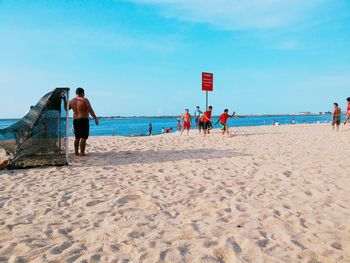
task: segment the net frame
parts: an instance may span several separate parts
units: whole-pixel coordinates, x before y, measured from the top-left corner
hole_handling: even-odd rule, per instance
[[[20,120],[10,126],[0,130],[0,147],[4,149],[9,154],[13,156],[8,167],[9,169],[24,168],[55,165],[56,166],[68,164],[69,118],[69,93],[70,89],[67,87],[59,87],[43,96],[35,106],[32,106],[28,113]]]

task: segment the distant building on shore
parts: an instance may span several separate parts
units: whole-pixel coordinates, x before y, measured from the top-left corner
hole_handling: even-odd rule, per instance
[[[312,115],[312,113],[310,112],[300,112],[300,115]]]

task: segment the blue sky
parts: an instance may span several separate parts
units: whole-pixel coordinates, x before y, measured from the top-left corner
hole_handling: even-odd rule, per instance
[[[210,94],[210,103],[217,114],[227,107],[241,114],[266,113],[296,113],[300,111],[310,111],[314,112],[330,110],[334,101],[345,107],[345,98],[350,95],[350,1],[346,0],[192,0],[118,0],[63,1],[0,0],[0,87],[1,95],[0,118],[21,117],[41,96],[55,87],[67,86],[73,89],[82,85],[99,116],[116,115],[130,116],[135,115],[159,115],[178,114],[185,108],[193,108],[198,104],[204,107],[205,95],[201,90],[201,71],[214,72],[214,92]]]

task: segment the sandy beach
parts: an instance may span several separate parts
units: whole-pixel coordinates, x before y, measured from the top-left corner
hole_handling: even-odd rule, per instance
[[[122,137],[95,137],[88,140],[88,157],[82,158],[71,157],[70,166],[41,168],[0,172],[0,262],[203,262],[207,263],[222,262],[350,262],[350,146],[350,132],[348,126],[337,133],[332,131],[330,125],[313,125],[245,127],[235,129],[236,135],[232,137],[222,137],[217,130],[205,138],[192,131],[188,137],[171,134],[149,137],[130,138]]]

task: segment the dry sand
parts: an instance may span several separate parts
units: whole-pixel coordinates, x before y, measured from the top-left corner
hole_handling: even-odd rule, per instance
[[[235,137],[222,137],[217,130],[205,139],[194,132],[188,137],[175,134],[156,136],[149,138],[98,137],[89,139],[89,157],[75,159],[70,166],[0,172],[0,261],[26,262],[211,262],[350,262],[350,131],[344,129],[338,133],[332,132],[328,125],[297,125],[292,126],[239,128]]]

